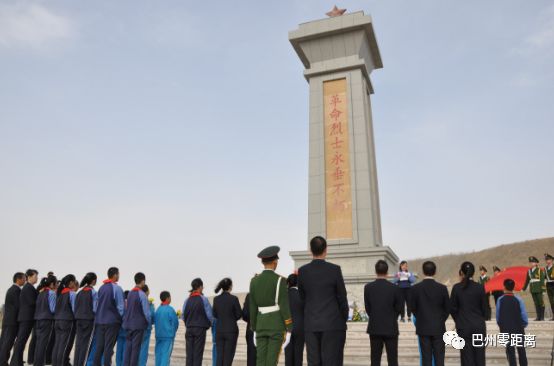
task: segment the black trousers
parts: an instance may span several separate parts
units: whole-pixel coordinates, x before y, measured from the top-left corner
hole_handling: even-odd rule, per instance
[[[238,332],[216,332],[216,347],[217,353],[216,366],[231,366],[235,355],[238,337]]]
[[[509,346],[509,344],[506,348],[506,353],[509,364],[509,366],[517,366],[516,353],[515,348],[517,348],[518,357],[520,366],[527,366],[528,364],[526,355],[526,351],[524,347],[519,347]]]
[[[254,344],[254,334],[252,330],[251,329],[247,329],[245,337],[246,338],[247,350],[247,366],[256,366],[256,361],[257,357],[256,348]]]
[[[185,340],[186,338],[186,366],[201,366],[202,362],[206,339],[206,333],[207,329],[198,327],[190,327],[186,329]]]
[[[305,337],[308,365],[313,366],[342,366],[344,357],[344,348],[346,337],[346,330],[335,330],[337,331],[313,332],[305,332]]]
[[[444,366],[445,360],[445,344],[442,335],[428,336],[424,336],[420,335],[419,340],[421,349],[422,361],[423,366],[433,366],[433,357],[435,361],[435,366]]]
[[[409,300],[409,296],[411,288],[407,287],[408,288],[400,288],[400,290],[402,298],[402,307],[401,318],[404,319],[405,317],[406,312],[409,319],[412,316],[410,306]]]
[[[305,341],[304,331],[293,331],[291,335],[291,339],[289,345],[285,349],[285,366],[301,366],[303,363],[303,357]]]
[[[487,305],[486,312],[486,320],[491,320],[492,312],[492,307],[491,309],[490,301],[491,293],[487,293],[486,296],[486,307]]]
[[[46,363],[46,355],[49,342],[53,335],[54,329],[54,320],[37,320],[35,324],[35,331],[36,341],[35,345],[34,366],[44,366]]]
[[[138,363],[140,354],[141,346],[144,335],[145,329],[139,329],[137,330],[126,330],[125,350],[123,362],[124,366],[138,366]]]
[[[15,343],[18,331],[18,324],[12,325],[4,325],[3,323],[0,339],[0,366],[8,366],[8,363],[12,349]]]
[[[95,352],[93,366],[111,366],[111,362],[114,351],[114,348],[121,325],[118,323],[113,323],[111,324],[100,324],[96,325],[96,348]]]
[[[52,357],[52,366],[67,366],[69,358],[69,355],[73,346],[74,322],[73,320],[56,320],[54,325],[55,333],[55,340],[53,352]]]
[[[398,366],[398,336],[386,336],[370,335],[370,342],[371,366],[380,366],[381,364],[382,353],[384,348],[386,349],[388,366]]]
[[[73,366],[85,366],[91,344],[94,327],[94,320],[81,320],[76,320],[76,336],[74,356]]]
[[[36,344],[36,335],[35,328],[33,328],[33,329],[29,343],[28,351],[27,356],[27,364],[34,364],[34,359]]]
[[[52,358],[55,341],[55,333],[53,330],[46,350],[46,355],[45,359],[46,361],[46,365],[51,365],[52,363]]]
[[[464,349],[460,350],[461,360],[461,366],[485,366],[486,364],[485,351],[485,347],[474,347],[472,343],[472,338],[470,337],[468,338],[464,337],[465,344]]]
[[[23,366],[23,356],[28,340],[32,333],[34,325],[34,321],[25,321],[19,323],[18,331],[16,340],[14,345],[13,354],[10,362],[10,366]],[[29,346],[29,350],[30,352],[32,347],[34,353],[34,347]]]

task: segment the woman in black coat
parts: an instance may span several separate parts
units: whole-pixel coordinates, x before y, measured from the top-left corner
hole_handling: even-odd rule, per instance
[[[228,366],[232,365],[235,354],[239,330],[236,322],[242,318],[242,310],[238,298],[230,293],[232,289],[232,280],[229,278],[223,278],[215,289],[216,293],[224,291],[214,299],[213,314],[217,320],[216,337],[216,347],[217,353],[216,366]]]
[[[473,346],[473,334],[481,334],[484,340],[486,336],[486,325],[485,321],[487,314],[487,300],[484,286],[473,281],[473,276],[475,272],[475,266],[470,262],[463,262],[460,270],[461,282],[454,285],[452,289],[450,301],[451,303],[451,314],[455,322],[458,336],[464,339],[465,345],[461,351],[461,366],[483,366],[486,364],[485,357],[485,346],[477,347]]]

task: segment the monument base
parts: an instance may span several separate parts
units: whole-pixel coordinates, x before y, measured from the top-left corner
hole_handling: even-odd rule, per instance
[[[389,272],[395,272],[399,259],[389,246],[385,246],[362,248],[353,245],[350,249],[347,245],[342,245],[338,248],[328,247],[327,261],[341,266],[348,295],[349,304],[355,302],[359,308],[363,308],[364,304],[363,295],[364,285],[376,278],[374,267],[376,262],[381,259],[386,261],[389,266]],[[312,260],[312,255],[310,251],[294,251],[289,252],[295,263],[295,268],[298,268],[308,263]]]

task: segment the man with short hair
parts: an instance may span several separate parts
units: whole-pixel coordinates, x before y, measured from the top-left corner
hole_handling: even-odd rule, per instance
[[[27,283],[23,287],[21,290],[19,304],[19,309],[17,318],[18,324],[18,331],[15,343],[12,357],[10,362],[10,366],[23,366],[23,355],[30,336],[33,330],[36,302],[38,292],[34,286],[38,280],[38,271],[32,269],[28,269],[25,274]],[[34,352],[34,341],[32,338],[29,348],[29,355]]]
[[[96,333],[96,349],[94,357],[94,366],[101,366],[103,356],[103,366],[111,366],[113,351],[121,325],[124,312],[124,296],[123,291],[117,283],[119,279],[119,270],[115,267],[111,267],[108,271],[108,279],[104,280],[98,292],[98,299],[95,323],[97,328]]]
[[[144,333],[148,326],[151,318],[149,301],[144,291],[142,290],[145,285],[145,275],[140,272],[135,274],[134,280],[136,285],[130,292],[127,298],[127,307],[123,319],[123,327],[126,331],[126,337],[124,363],[125,366],[137,366],[138,362]]]
[[[6,293],[4,305],[4,312],[2,322],[2,329],[0,339],[0,366],[8,366],[8,362],[12,348],[14,345],[18,331],[18,322],[17,320],[18,316],[21,288],[25,283],[25,274],[21,272],[16,272],[13,277],[13,284]]]
[[[507,278],[504,282],[504,295],[498,299],[496,314],[496,319],[501,333],[505,333],[510,335],[510,341],[513,340],[512,335],[518,335],[524,338],[524,329],[528,324],[528,318],[524,303],[522,299],[514,295],[513,291],[515,287],[515,281]],[[517,350],[520,366],[527,366],[527,360],[525,348],[522,339],[522,343],[514,345],[511,341],[506,345],[506,354],[510,366],[517,366],[516,354],[515,347]]]
[[[388,264],[383,260],[378,260],[375,266],[375,271],[377,276],[376,280],[365,285],[364,294],[365,309],[369,317],[369,321],[367,331],[370,337],[371,353],[371,366],[379,366],[381,363],[382,352],[383,350],[383,345],[386,349],[388,366],[398,366],[398,339],[399,333],[397,320],[399,315],[403,310],[402,296],[398,287],[391,283],[388,279]]]
[[[412,287],[411,298],[411,308],[416,317],[416,334],[418,335],[421,348],[422,362],[422,366],[433,366],[433,358],[436,366],[443,366],[445,361],[445,345],[443,339],[443,335],[446,331],[445,324],[450,312],[450,304],[448,291],[446,286],[435,281],[436,266],[434,262],[430,261],[423,262],[422,268],[425,278],[419,283]]]
[[[304,307],[304,333],[306,346],[308,365],[325,365],[339,366],[343,364],[345,342],[349,307],[346,289],[340,266],[325,261],[327,254],[327,243],[324,237],[317,236],[311,239],[310,244],[313,260],[309,263],[299,268],[298,273],[298,288]]]

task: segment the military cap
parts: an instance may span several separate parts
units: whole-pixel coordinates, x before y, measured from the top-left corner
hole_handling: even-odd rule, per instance
[[[544,256],[545,260],[554,260],[554,257],[551,255],[547,253],[546,252]]]
[[[499,273],[501,270],[498,266],[494,265],[496,266],[493,266],[493,271],[496,272],[498,271]]]
[[[529,258],[529,262],[532,263],[539,263],[539,260],[534,256],[530,256]]]
[[[480,271],[488,272],[486,268],[487,267],[485,267],[482,265],[480,265],[479,268]]]
[[[269,246],[258,253],[258,258],[266,260],[273,259],[279,259],[278,254],[280,250],[280,246]]]

